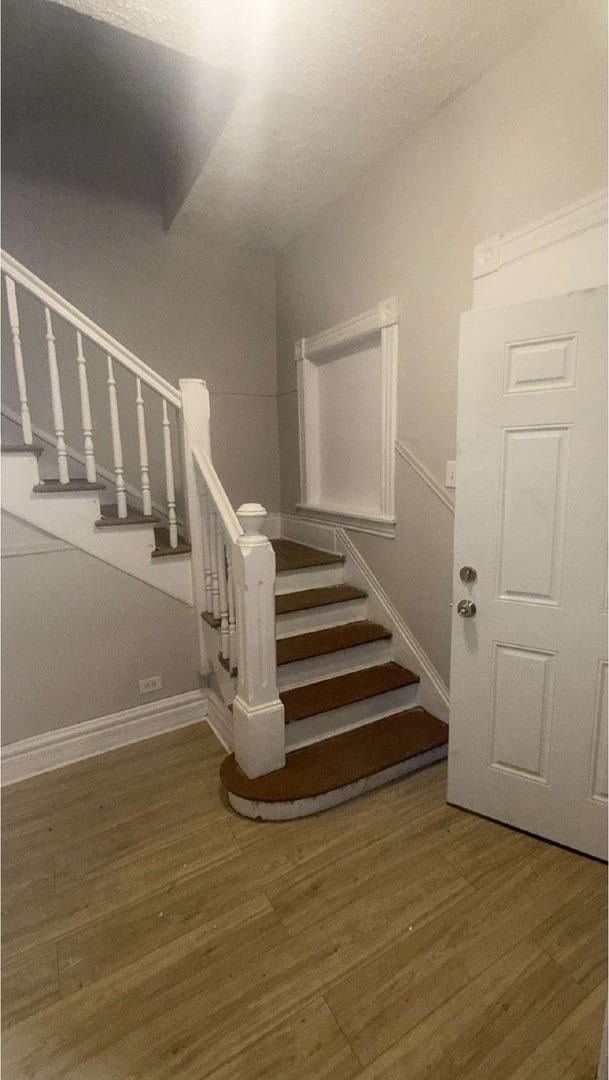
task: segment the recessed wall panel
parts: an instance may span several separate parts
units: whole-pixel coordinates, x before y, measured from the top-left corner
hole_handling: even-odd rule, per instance
[[[547,782],[549,761],[549,737],[553,699],[554,654],[506,644],[495,644],[492,675],[491,736],[491,766],[536,781]]]
[[[569,460],[570,426],[549,426],[504,430],[500,484],[500,510],[497,593],[501,599],[557,605],[560,601]]]
[[[507,394],[572,388],[575,384],[575,375],[577,340],[575,334],[562,337],[548,338],[511,344],[506,346],[505,390]]]

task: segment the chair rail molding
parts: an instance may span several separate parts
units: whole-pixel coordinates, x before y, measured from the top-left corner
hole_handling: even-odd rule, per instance
[[[299,339],[295,345],[298,399],[301,497],[298,509],[302,515],[385,536],[393,536],[395,531],[395,444],[397,420],[398,334],[398,301],[394,296],[379,302],[374,308],[310,337]],[[364,490],[363,500],[349,502],[349,486],[355,487],[357,482]],[[347,494],[338,502],[338,490]]]
[[[424,482],[433,493],[453,515],[455,511],[454,502],[443,488],[439,480],[433,475],[413,452],[407,447],[403,441],[398,438],[396,441],[396,451],[400,458],[407,463]]]

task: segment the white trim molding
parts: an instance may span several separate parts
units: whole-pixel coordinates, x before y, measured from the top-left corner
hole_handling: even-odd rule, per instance
[[[398,438],[395,444],[397,454],[412,468],[434,494],[450,512],[454,514],[454,503],[435,476],[431,473],[415,454]]]
[[[207,724],[227,753],[232,753],[234,745],[232,715],[226,704],[222,700],[213,690],[209,689],[207,693]]]
[[[607,285],[608,202],[606,189],[572,203],[548,216],[512,233],[492,236],[476,246],[473,253],[473,309],[488,308],[524,302],[534,299]]]
[[[491,237],[475,246],[473,258],[473,275],[475,279],[495,271],[507,263],[605,222],[608,218],[608,199],[607,190],[605,189],[588,197],[576,201],[548,216],[515,232]]]
[[[396,518],[386,518],[370,514],[362,515],[336,509],[329,510],[322,507],[298,504],[297,509],[299,515],[304,518],[316,522],[330,524],[337,527],[341,526],[356,531],[364,532],[383,537],[395,537]]]
[[[314,520],[325,520],[361,531],[392,537],[395,533],[395,444],[397,421],[398,331],[398,302],[393,296],[378,303],[374,308],[311,337],[299,339],[295,346],[299,423],[301,501],[298,506],[298,512]],[[380,488],[377,508],[369,510],[335,505],[320,500],[321,469],[318,415],[319,411],[318,368],[334,356],[357,351],[357,346],[369,342],[380,347]]]
[[[205,721],[207,716],[207,689],[192,691],[93,719],[54,731],[31,737],[3,747],[0,753],[2,787],[118,748],[187,726]]]

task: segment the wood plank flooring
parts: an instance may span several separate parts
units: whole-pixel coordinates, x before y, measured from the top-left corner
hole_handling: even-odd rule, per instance
[[[238,817],[223,803],[217,773],[224,752],[204,724],[150,740],[12,787],[3,796],[3,1003],[2,1074],[5,1080],[318,1080],[594,1080],[606,993],[606,869],[603,865],[445,805],[444,763],[314,818],[278,823],[257,823]]]

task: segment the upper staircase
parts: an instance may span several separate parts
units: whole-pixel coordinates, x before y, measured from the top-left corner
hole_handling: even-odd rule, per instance
[[[396,662],[391,632],[371,616],[366,592],[350,582],[345,556],[264,535],[265,509],[253,502],[234,510],[211,461],[209,395],[203,380],[183,380],[174,388],[11,257],[3,253],[2,262],[18,390],[20,437],[2,445],[3,510],[194,606],[197,611],[201,670],[212,677],[234,750],[221,767],[221,779],[233,807],[246,816],[277,819],[317,812],[446,756],[448,727],[419,705],[419,675]],[[46,448],[34,435],[27,384],[40,379],[41,372],[28,364],[23,352],[17,286],[39,301],[44,324],[57,476],[41,476],[40,462]],[[72,331],[82,427],[82,476],[70,475],[54,320],[59,319]],[[103,350],[110,419],[111,466],[97,467],[84,343],[89,350]],[[139,489],[126,483],[121,427],[127,406],[117,390],[116,367],[132,378],[140,480]],[[160,399],[164,500],[160,500],[150,465],[144,391]],[[180,493],[184,508],[184,526],[178,519]]]

